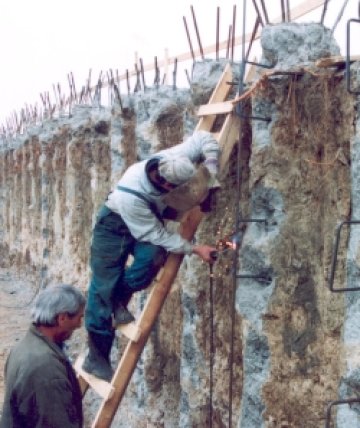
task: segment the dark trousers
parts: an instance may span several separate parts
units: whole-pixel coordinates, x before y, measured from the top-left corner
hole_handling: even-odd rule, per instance
[[[166,259],[166,252],[162,247],[146,242],[138,242],[131,234],[120,216],[103,206],[99,212],[92,239],[90,264],[92,272],[92,276],[89,288],[85,316],[85,327],[92,332],[109,336],[113,336],[111,315],[120,302],[127,302],[133,293],[149,286]],[[129,255],[134,256],[134,260],[130,267],[125,266]]]

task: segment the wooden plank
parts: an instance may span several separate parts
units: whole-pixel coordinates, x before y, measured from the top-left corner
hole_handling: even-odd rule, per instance
[[[251,64],[251,65],[246,76],[245,80],[246,82],[250,82],[254,80],[255,80],[256,72],[256,68],[255,64]],[[251,61],[256,62],[257,62],[257,58],[256,57]]]
[[[229,159],[233,150],[234,146],[239,138],[241,120],[234,112],[233,114],[229,114],[226,118],[221,131],[218,136],[217,140],[221,149],[221,154],[219,164],[219,178],[222,179],[227,175],[228,171]]]
[[[345,66],[346,61],[346,57],[340,56],[333,56],[331,57],[323,58],[319,60],[315,63],[317,67],[324,68],[328,67],[341,66]],[[351,64],[353,62],[360,61],[360,57],[359,55],[357,56],[352,56],[351,55],[350,60]]]
[[[143,332],[138,342],[129,342],[126,347],[115,373],[111,384],[114,388],[114,392],[108,400],[102,402],[94,421],[92,428],[109,428],[121,400],[126,390],[127,386],[136,367],[138,360],[150,334],[152,327],[156,320],[175,279],[184,255],[176,254],[170,254],[164,266],[163,273],[160,279],[154,286],[148,298],[144,309],[137,323]],[[188,239],[192,238],[203,216],[199,208],[197,207],[187,213],[181,224],[181,233],[184,238]]]
[[[226,102],[221,102],[203,105],[199,107],[199,109],[197,113],[197,116],[203,116],[212,115],[231,113],[234,107],[233,103],[230,101],[224,101]]]
[[[76,361],[75,360],[74,368],[78,376],[81,388],[83,393],[87,390],[85,383],[92,388],[105,400],[107,400],[111,398],[114,392],[114,387],[109,383],[90,374],[86,372],[81,368],[85,358],[85,354],[80,354]],[[82,389],[85,388],[85,391]]]
[[[140,339],[141,335],[141,330],[137,324],[135,323],[137,322],[133,322],[126,324],[117,326],[117,329],[120,333],[124,335],[130,340],[134,342],[136,342]]]
[[[232,81],[232,71],[230,63],[227,63],[223,72],[209,100],[209,104],[220,102],[224,101],[228,95],[231,89],[231,85],[226,82]],[[211,129],[217,115],[209,115],[207,116],[201,117],[195,129],[195,131],[203,130],[207,131],[211,131]]]

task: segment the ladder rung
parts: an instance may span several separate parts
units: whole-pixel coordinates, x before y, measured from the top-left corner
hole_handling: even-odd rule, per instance
[[[197,113],[197,116],[204,116],[211,115],[224,114],[229,113],[233,111],[234,105],[231,101],[224,101],[226,102],[208,103],[210,104],[201,105]]]
[[[114,392],[114,388],[111,384],[88,373],[81,368],[85,358],[85,354],[80,354],[74,364],[74,368],[77,373],[78,377],[82,378],[89,386],[93,389],[105,400],[107,400],[111,398]]]
[[[128,339],[134,342],[138,342],[141,336],[141,329],[136,324],[136,322],[132,322],[130,323],[117,326],[117,330],[121,332],[121,334],[125,335]]]

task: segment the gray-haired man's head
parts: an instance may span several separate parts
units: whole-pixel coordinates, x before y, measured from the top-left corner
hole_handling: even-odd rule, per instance
[[[85,305],[85,298],[81,291],[71,285],[62,284],[60,285],[50,286],[40,292],[35,300],[31,310],[31,321],[37,326],[44,326],[51,327],[57,325],[57,317],[61,314],[67,314],[71,317],[79,313],[79,311],[83,309]]]

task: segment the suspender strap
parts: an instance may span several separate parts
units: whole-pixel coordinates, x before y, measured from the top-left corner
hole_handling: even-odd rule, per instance
[[[158,219],[160,222],[164,224],[163,218],[161,216],[155,204],[149,200],[141,193],[130,188],[129,188],[122,186],[117,186],[117,189],[124,192],[132,194],[143,200],[148,206],[153,213]]]

